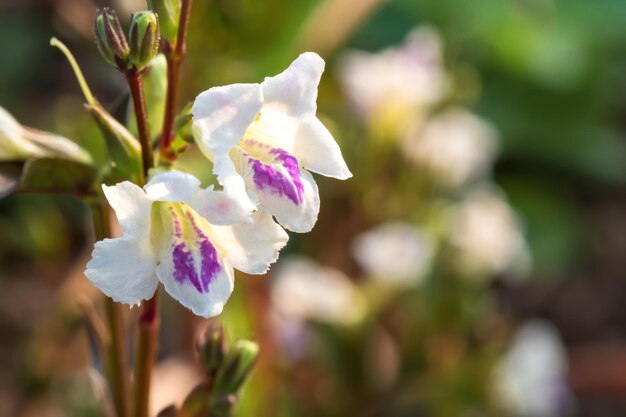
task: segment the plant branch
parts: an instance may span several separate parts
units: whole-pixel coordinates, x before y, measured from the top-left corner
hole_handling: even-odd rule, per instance
[[[152,145],[148,123],[148,119],[144,95],[142,86],[141,73],[134,71],[129,71],[126,75],[131,94],[135,112],[139,134],[139,138],[141,146],[143,167],[145,179],[148,177],[148,170],[153,167],[154,163]]]
[[[158,298],[158,291],[152,298],[144,303],[142,311],[138,321],[138,341],[136,353],[135,368],[134,417],[148,417],[148,407],[149,403],[152,372],[156,357],[158,331],[160,323],[157,310]]]
[[[109,328],[110,338],[107,345],[107,361],[106,372],[108,377],[117,417],[129,417],[129,380],[127,359],[125,354],[127,344],[124,327],[124,321],[122,309],[122,305],[105,296],[105,304],[106,316]],[[94,217],[94,226],[97,240],[101,240],[105,238],[112,237],[110,212],[110,208],[106,202],[95,202],[92,206]]]
[[[162,133],[159,145],[159,155],[169,161],[173,158],[170,147],[175,135],[174,126],[177,108],[180,66],[186,54],[186,39],[189,23],[190,14],[192,5],[192,0],[182,0],[181,12],[176,43],[175,45],[171,45],[166,41],[164,48],[167,64],[167,87],[166,100]]]

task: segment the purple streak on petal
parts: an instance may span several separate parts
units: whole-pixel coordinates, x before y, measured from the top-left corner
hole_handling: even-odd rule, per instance
[[[176,238],[181,238],[182,236],[181,226],[180,221],[177,215],[172,207],[168,207],[168,208],[172,218],[174,226],[174,234]]]
[[[269,153],[274,155],[273,162],[279,163],[285,170],[288,176],[287,177],[277,170],[272,165],[263,163],[247,154],[248,162],[252,166],[254,185],[261,190],[267,190],[279,196],[285,196],[295,204],[298,205],[303,202],[303,196],[304,188],[301,181],[299,165],[297,159],[284,150],[277,148],[272,148]]]
[[[194,216],[189,212],[185,212],[191,224],[199,239],[198,243],[200,251],[201,261],[200,281],[201,281],[204,292],[208,292],[208,287],[213,279],[222,269],[218,259],[217,252],[215,248],[210,241],[208,237],[197,225]]]
[[[187,243],[184,241],[174,245],[172,252],[172,257],[174,268],[173,274],[176,282],[181,283],[188,282],[194,286],[199,293],[207,293],[209,290],[209,286],[214,277],[223,269],[219,263],[216,250],[207,237],[197,225],[192,215],[186,211],[186,216],[190,221],[198,239],[196,243],[196,247],[199,252],[200,260],[200,276],[197,272],[192,251],[187,248]],[[182,238],[182,232],[180,222],[174,210],[170,208],[170,212],[174,221],[174,233],[176,238]]]
[[[194,262],[191,251],[186,251],[186,245],[184,241],[174,246],[172,254],[174,267],[174,278],[177,282],[182,284],[186,281],[192,284],[200,293],[204,292],[195,270]]]

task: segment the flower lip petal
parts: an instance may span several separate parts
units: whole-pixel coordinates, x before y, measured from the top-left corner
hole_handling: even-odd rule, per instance
[[[191,197],[200,187],[200,181],[192,175],[178,171],[169,171],[160,174],[152,178],[144,187],[147,197],[153,201],[180,202],[188,201]]]
[[[210,231],[212,227],[207,221],[185,204],[179,203],[158,203],[160,208],[159,212],[162,223],[163,236],[160,236],[159,261],[156,271],[158,278],[164,285],[167,292],[175,299],[198,315],[205,317],[211,317],[220,313],[225,303],[232,292],[234,275],[232,267],[224,261],[224,257],[212,239]]]

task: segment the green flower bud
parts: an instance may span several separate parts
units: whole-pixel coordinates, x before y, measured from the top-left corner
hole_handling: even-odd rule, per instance
[[[215,393],[217,396],[237,393],[249,375],[253,368],[259,353],[259,348],[257,344],[251,341],[245,340],[238,340],[229,350],[224,361],[224,365],[220,368],[216,377],[215,386]]]
[[[222,326],[216,323],[211,322],[207,328],[204,334],[197,344],[197,349],[200,355],[201,360],[204,367],[210,375],[214,375],[222,365],[224,363],[224,359],[226,347],[226,340]]]
[[[181,4],[181,0],[148,0],[148,7],[157,14],[159,18],[160,28],[162,37],[172,44],[176,43],[180,16]]]
[[[138,70],[144,69],[159,52],[160,42],[159,20],[156,14],[151,11],[141,11],[133,14],[131,24],[129,36],[130,54],[129,56],[130,66]]]
[[[111,64],[115,66],[121,71],[126,70],[126,63],[129,53],[129,47],[120,23],[118,18],[114,11],[108,8],[97,11],[95,20],[94,33],[98,48],[104,58]]]

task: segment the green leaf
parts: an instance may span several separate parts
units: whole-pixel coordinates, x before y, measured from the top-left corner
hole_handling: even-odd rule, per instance
[[[20,183],[20,189],[36,192],[67,193],[74,194],[82,194],[87,193],[93,190],[93,186],[99,178],[99,170],[94,166],[68,160],[48,158],[43,158],[27,161],[23,170]]]

